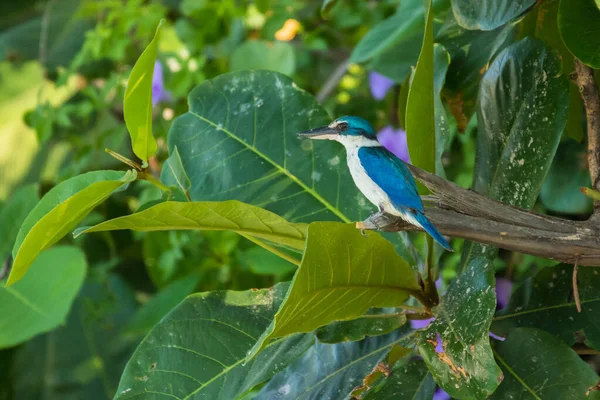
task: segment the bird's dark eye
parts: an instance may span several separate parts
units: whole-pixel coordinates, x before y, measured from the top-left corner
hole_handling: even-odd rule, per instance
[[[348,128],[348,123],[346,122],[339,122],[337,126],[341,132],[346,131]]]

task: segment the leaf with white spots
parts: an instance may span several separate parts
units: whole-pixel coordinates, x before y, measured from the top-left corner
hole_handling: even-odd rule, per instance
[[[453,397],[459,399],[486,398],[496,389],[502,378],[500,370],[494,361],[488,335],[489,328],[496,305],[494,286],[494,269],[492,264],[483,259],[472,259],[464,273],[452,282],[435,312],[436,318],[425,330],[417,332],[417,342],[419,351],[437,383]]]
[[[512,327],[534,327],[543,329],[559,337],[568,345],[573,345],[582,332],[588,346],[600,350],[600,328],[596,322],[600,313],[600,271],[596,268],[579,268],[578,273],[578,288],[583,312],[578,313],[572,291],[572,278],[573,266],[562,264],[555,267],[548,267],[541,270],[538,274],[521,284],[514,292],[507,307],[497,313],[492,326],[492,331],[499,335],[506,335]]]
[[[297,335],[270,343],[260,355],[248,363],[244,363],[246,353],[269,323],[287,288],[285,284],[271,289],[253,290],[242,292],[229,291],[202,293],[189,296],[158,323],[140,344],[126,366],[115,399],[143,398],[149,400],[170,398],[182,400],[189,399],[232,400],[284,369],[315,342],[313,335]]]
[[[505,342],[497,342],[494,348],[494,354],[504,373],[504,380],[495,393],[490,397],[491,399],[506,400],[514,399],[529,400],[597,399],[599,393],[596,387],[598,383],[598,376],[595,371],[570,348],[554,336],[541,330],[530,328],[516,328],[510,332]]]
[[[404,365],[399,365],[395,366],[390,376],[386,378],[381,388],[369,392],[364,398],[366,400],[396,400],[400,399],[423,400],[428,400],[433,398],[436,386],[431,374],[422,360],[414,360]]]

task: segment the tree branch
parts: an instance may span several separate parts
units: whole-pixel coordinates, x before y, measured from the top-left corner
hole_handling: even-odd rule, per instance
[[[600,227],[591,221],[574,221],[543,215],[501,203],[471,190],[465,189],[455,184],[412,165],[408,165],[412,174],[435,194],[424,198],[426,215],[438,229],[444,235],[472,240],[510,250],[557,260],[572,264],[579,260],[579,266],[600,266]],[[378,230],[392,232],[407,230],[422,230],[390,215],[378,213],[357,224],[357,229]]]
[[[574,59],[575,73],[572,78],[577,85],[581,94],[586,113],[588,145],[588,162],[593,191],[599,191],[600,187],[600,180],[599,176],[600,172],[600,98],[597,85],[594,76],[594,70],[576,58]],[[599,218],[600,201],[594,200],[594,218]]]

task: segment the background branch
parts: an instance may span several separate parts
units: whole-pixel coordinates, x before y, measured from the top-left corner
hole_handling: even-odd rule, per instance
[[[412,165],[408,165],[412,174],[433,192],[433,196],[424,197],[426,215],[438,229],[444,235],[472,240],[510,250],[557,260],[572,264],[579,260],[579,266],[600,266],[600,230],[597,225],[591,221],[572,221],[540,214],[501,203],[471,190],[465,189],[455,184]],[[369,230],[381,230],[391,232],[407,230],[421,230],[396,217],[385,214],[376,214],[357,224],[357,228]]]

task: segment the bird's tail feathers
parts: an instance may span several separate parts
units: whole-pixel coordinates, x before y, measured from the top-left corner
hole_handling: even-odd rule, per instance
[[[447,250],[452,252],[454,251],[446,239],[442,235],[434,226],[422,212],[416,210],[411,212],[412,215],[416,223],[409,221],[416,225],[421,227],[435,240],[443,247]]]

